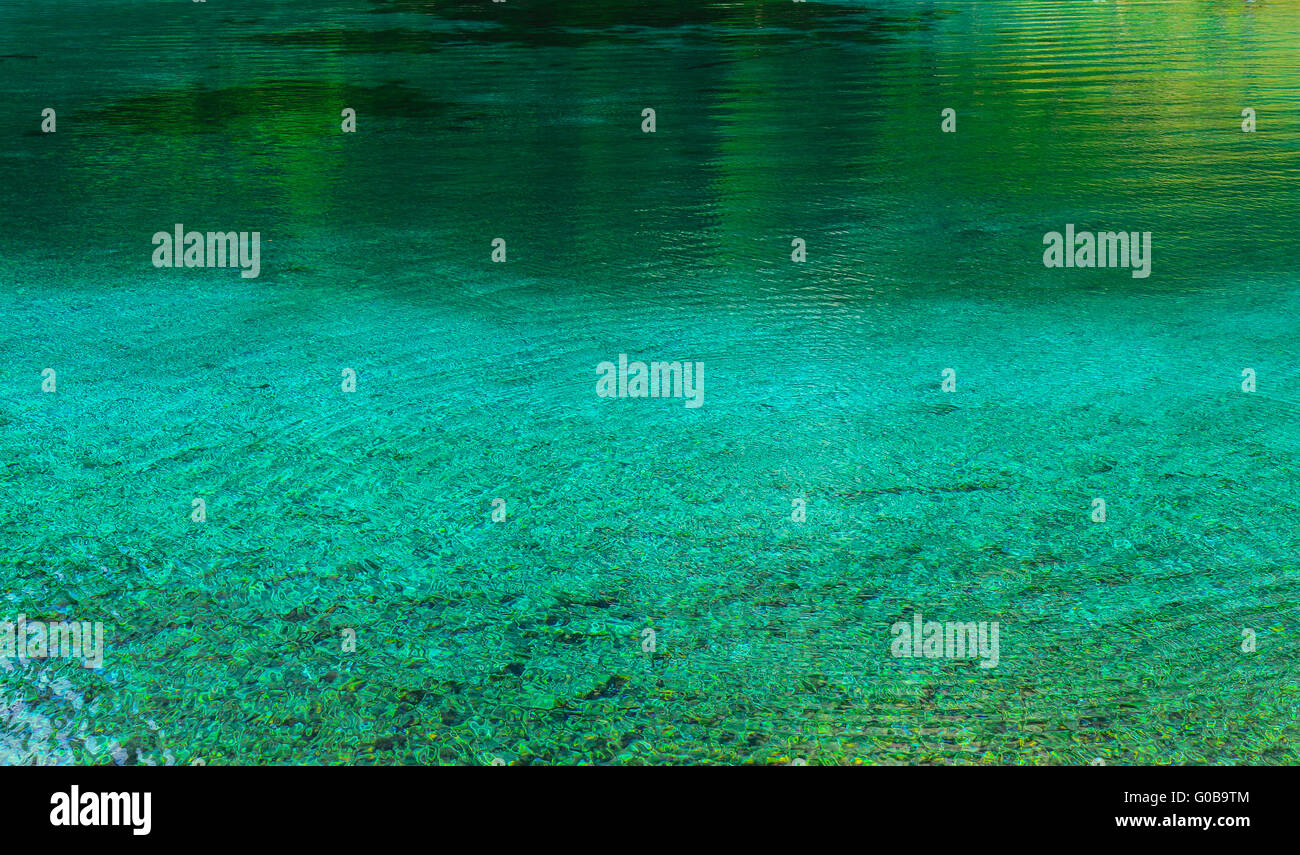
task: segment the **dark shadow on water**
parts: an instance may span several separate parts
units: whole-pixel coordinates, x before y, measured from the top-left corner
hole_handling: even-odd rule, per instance
[[[253,35],[254,40],[273,45],[327,48],[346,53],[424,52],[442,46],[465,44],[506,44],[540,48],[581,46],[605,43],[635,43],[670,35],[676,41],[749,45],[789,45],[793,39],[825,35],[837,41],[866,44],[888,42],[926,28],[951,13],[923,8],[910,15],[885,14],[877,10],[825,4],[780,2],[754,5],[678,2],[638,4],[611,4],[580,0],[518,4],[405,2],[377,2],[379,13],[427,14],[452,23],[472,24],[472,29],[439,31],[393,28],[376,31],[337,28]]]
[[[231,121],[254,121],[261,123],[288,115],[320,117],[337,115],[339,105],[365,104],[368,115],[389,118],[421,118],[442,116],[452,105],[427,98],[415,89],[400,83],[367,86],[307,80],[273,80],[251,85],[214,89],[196,88],[158,93],[124,100],[82,117],[83,121],[99,124],[107,131],[180,135],[226,131]]]

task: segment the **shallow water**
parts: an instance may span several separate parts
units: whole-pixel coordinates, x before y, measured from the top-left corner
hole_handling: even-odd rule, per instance
[[[1297,369],[1300,23],[1293,3],[870,2],[866,3],[331,2],[165,4],[126,1],[11,4],[0,9],[0,419],[2,619],[103,621],[103,668],[54,659],[0,663],[0,763],[513,763],[1291,763],[1297,758]],[[261,232],[261,276],[245,280],[236,269],[155,269],[151,236],[180,222],[193,229]],[[596,397],[596,365],[619,357],[703,362],[705,404]],[[1152,232],[1152,271],[1044,268],[1043,235],[1066,226]],[[890,626],[924,619],[999,623],[1000,660],[894,658]],[[342,108],[357,110],[357,133],[339,133]],[[57,132],[40,132],[42,108],[56,108]],[[1242,133],[1244,107],[1257,110],[1258,131]],[[495,237],[507,240],[507,263],[490,260]],[[792,239],[807,241],[807,262],[791,261]],[[956,133],[940,132],[945,107],[957,112]],[[643,108],[656,110],[656,133],[641,132]]]

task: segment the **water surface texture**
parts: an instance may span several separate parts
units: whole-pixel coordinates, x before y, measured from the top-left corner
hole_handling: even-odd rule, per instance
[[[1300,16],[1294,2],[738,2],[239,0],[16,0],[0,15],[0,620],[102,622],[103,663],[34,657],[0,660],[0,763],[653,764],[1249,764],[1298,762],[1297,470],[1300,286]],[[1152,271],[1044,267],[1043,235],[1066,228],[1152,233]],[[704,363],[703,401],[598,397],[596,365],[620,358]],[[152,235],[185,229],[260,232],[261,269],[154,267]],[[894,656],[892,625],[923,620],[998,623],[998,659]],[[343,109],[356,110],[356,133],[341,132]]]

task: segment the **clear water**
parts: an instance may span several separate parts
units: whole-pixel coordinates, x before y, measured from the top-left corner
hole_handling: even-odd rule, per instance
[[[1300,21],[1294,2],[528,2],[15,2],[0,6],[0,537],[1,619],[103,621],[103,667],[55,659],[0,662],[0,763],[1092,763],[1284,763],[1297,762],[1297,403]],[[1153,232],[1153,273],[1043,267],[1043,234],[1066,226]],[[596,397],[596,365],[619,356],[705,363],[704,404]],[[154,268],[150,236],[179,222],[193,229],[261,231],[262,271]],[[1000,663],[893,657],[890,626],[919,612],[927,619],[999,622]],[[357,110],[357,133],[339,133],[342,108]],[[42,108],[56,108],[57,132],[41,133]],[[940,132],[945,107],[957,110],[957,133]],[[1258,131],[1241,132],[1244,107],[1257,110]],[[807,262],[791,262],[793,238],[807,240]],[[507,240],[507,263],[490,260],[495,237]],[[655,134],[641,132],[643,108],[657,110]],[[57,370],[57,392],[42,392],[42,369]]]

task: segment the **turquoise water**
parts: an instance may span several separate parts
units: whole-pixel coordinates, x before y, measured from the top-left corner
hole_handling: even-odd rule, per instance
[[[1300,22],[1293,3],[1104,2],[614,3],[610,2],[7,3],[0,19],[0,416],[3,619],[102,621],[103,667],[52,658],[0,663],[0,763],[435,763],[1074,764],[1297,762],[1297,368]],[[151,235],[174,227],[261,232],[261,271],[153,267]],[[1153,271],[1044,268],[1043,235],[1065,228],[1152,232]],[[598,398],[596,365],[619,356],[704,363],[704,400]],[[924,619],[999,623],[999,662],[893,657],[891,624]],[[342,108],[357,110],[357,132],[340,133]],[[56,109],[57,132],[41,133],[43,108]],[[956,110],[956,133],[940,131],[942,109]]]

